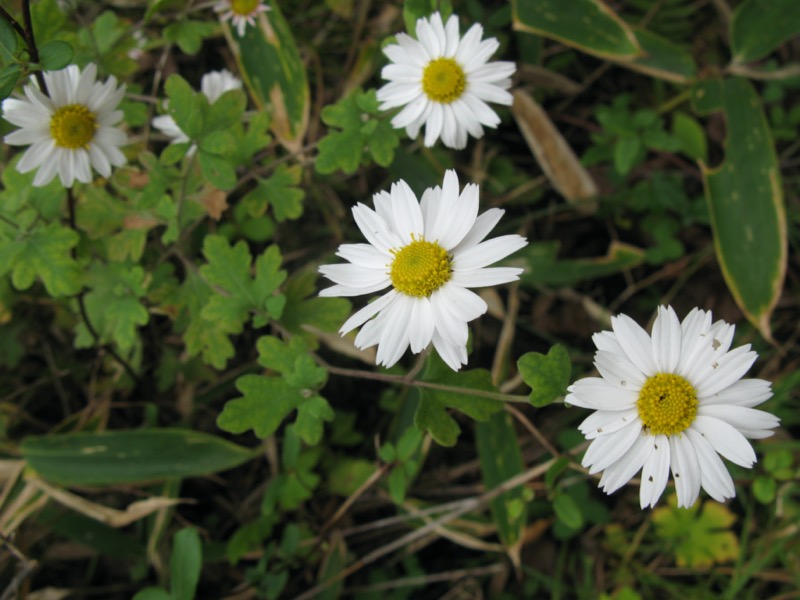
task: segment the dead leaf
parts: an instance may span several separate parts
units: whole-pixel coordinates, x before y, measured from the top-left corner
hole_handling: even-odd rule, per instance
[[[215,221],[219,221],[223,213],[229,206],[227,202],[227,193],[221,190],[212,187],[211,190],[202,197],[201,203],[205,208],[209,216]]]
[[[514,100],[512,111],[523,136],[552,185],[565,199],[577,209],[586,214],[594,213],[598,208],[594,199],[599,192],[593,179],[579,161],[573,150],[553,124],[545,112],[528,93],[522,90],[517,90],[513,92]]]
[[[146,215],[130,214],[124,217],[123,222],[123,229],[129,230],[150,229],[162,223],[157,219]]]

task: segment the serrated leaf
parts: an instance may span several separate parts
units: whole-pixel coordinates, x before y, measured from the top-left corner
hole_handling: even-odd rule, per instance
[[[571,363],[567,351],[560,345],[556,344],[549,350],[547,355],[535,352],[530,352],[523,355],[517,360],[517,367],[525,382],[531,388],[530,401],[533,406],[540,407],[545,406],[566,393],[566,389],[570,381]]]
[[[169,24],[163,31],[164,40],[175,42],[183,52],[189,55],[194,55],[199,51],[205,38],[210,36],[214,31],[215,27],[213,24],[201,21],[194,21],[186,19],[181,19],[176,22]]]
[[[730,22],[730,40],[734,62],[739,63],[749,62],[766,56],[780,45],[796,36],[800,33],[800,4],[794,0],[747,0],[736,7]]]
[[[723,99],[728,131],[725,147],[725,162],[716,168],[702,167],[717,258],[728,288],[741,310],[766,339],[771,339],[770,318],[783,288],[787,259],[787,228],[780,171],[768,123],[763,112],[760,98],[751,83],[741,79],[731,79],[724,82]]]
[[[198,154],[199,163],[204,176],[215,186],[220,189],[227,191],[233,189],[237,182],[236,168],[226,159],[221,156],[201,150]]]
[[[297,186],[301,182],[302,174],[301,166],[290,167],[285,165],[279,165],[269,179],[260,179],[257,187],[245,197],[244,202],[249,214],[254,217],[262,216],[271,204],[275,218],[279,223],[289,219],[298,219],[302,214],[305,191]]]
[[[200,138],[205,125],[205,114],[208,110],[208,102],[204,94],[196,94],[189,84],[180,75],[172,74],[165,83],[165,91],[169,99],[168,112],[173,118],[177,126],[191,139],[195,140]]]
[[[318,144],[319,154],[315,163],[316,171],[324,174],[331,173],[339,169],[346,173],[353,173],[360,165],[366,151],[379,165],[388,166],[394,158],[394,151],[399,144],[399,134],[380,115],[374,89],[364,92],[357,90],[335,104],[327,106],[322,111],[322,119],[325,124],[338,129],[332,129]],[[374,123],[372,127],[366,127]]]
[[[59,40],[54,40],[43,45],[39,50],[39,57],[42,68],[49,71],[62,69],[69,65],[72,61],[73,55],[73,49],[71,45],[66,42]]]
[[[324,429],[323,421],[332,421],[335,416],[333,409],[325,398],[317,395],[312,395],[298,408],[298,412],[294,427],[297,434],[309,445],[317,445],[321,439]]]
[[[322,368],[317,366],[310,354],[307,345],[301,337],[293,337],[288,344],[273,336],[261,336],[256,344],[259,355],[259,364],[281,373],[286,381],[297,388],[315,388],[321,386],[327,380],[327,372]]]
[[[443,446],[454,446],[461,431],[453,417],[448,414],[447,409],[452,408],[478,421],[484,421],[504,408],[501,401],[469,394],[473,390],[495,391],[489,372],[481,369],[459,372],[454,372],[444,365],[438,356],[431,356],[423,380],[460,389],[456,391],[449,391],[420,387],[420,401],[414,418],[415,424],[420,430],[429,432],[437,443]]]
[[[20,290],[28,289],[37,278],[41,279],[48,293],[54,297],[73,295],[80,290],[80,268],[71,255],[71,249],[77,245],[79,237],[75,231],[54,223],[35,231],[28,237],[18,241],[11,265],[13,286]]]
[[[729,529],[737,517],[725,506],[710,500],[703,503],[701,510],[698,502],[688,509],[677,508],[677,500],[674,495],[669,498],[669,506],[661,507],[654,510],[652,516],[657,536],[671,545],[675,554],[677,566],[695,569],[706,569],[715,564],[719,564],[735,560],[739,555],[738,537]]]
[[[315,272],[296,272],[287,280],[283,290],[287,300],[286,306],[281,317],[281,324],[293,333],[302,333],[304,326],[311,326],[326,332],[338,330],[352,310],[352,304],[345,298],[339,298],[310,296],[315,293],[317,276]]]
[[[21,446],[21,453],[32,469],[49,481],[66,485],[110,485],[122,483],[138,483],[164,479],[189,477],[209,474],[235,467],[253,457],[251,450],[231,443],[221,438],[190,430],[161,428],[93,433],[74,433],[26,437]]]

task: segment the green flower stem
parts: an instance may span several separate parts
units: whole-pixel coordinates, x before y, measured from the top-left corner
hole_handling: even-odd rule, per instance
[[[506,394],[447,385],[410,379],[406,376],[393,375],[338,367],[330,365],[318,357],[315,357],[316,361],[332,374],[347,377],[366,379],[415,387],[433,389],[441,391],[457,393],[499,401],[526,404],[530,403],[528,396]]]

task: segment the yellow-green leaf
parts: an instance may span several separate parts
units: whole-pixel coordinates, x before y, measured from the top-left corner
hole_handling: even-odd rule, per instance
[[[760,98],[751,84],[742,78],[724,81],[722,93],[728,132],[725,162],[712,170],[701,163],[717,258],[729,290],[743,312],[767,339],[771,339],[770,317],[780,295],[785,275],[787,258],[787,239],[785,211],[780,173],[769,127],[762,109]]]
[[[260,110],[266,111],[271,117],[271,128],[278,140],[291,151],[299,151],[308,124],[309,102],[309,89],[307,75],[292,33],[276,2],[269,2],[271,10],[258,16],[256,27],[246,27],[244,36],[239,36],[235,30],[224,25],[227,39],[249,93]]]

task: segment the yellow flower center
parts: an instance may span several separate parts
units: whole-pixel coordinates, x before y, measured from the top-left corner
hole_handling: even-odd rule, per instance
[[[439,58],[430,62],[425,68],[422,79],[422,87],[424,92],[431,100],[446,104],[450,103],[458,99],[464,92],[466,85],[466,77],[462,68],[453,58]]]
[[[57,109],[50,122],[50,133],[57,147],[70,149],[87,148],[94,137],[97,128],[96,117],[85,105],[73,104]]]
[[[256,10],[261,0],[230,0],[230,6],[233,13],[240,16],[248,16]]]
[[[393,251],[394,259],[391,265],[390,277],[394,288],[400,292],[413,297],[428,297],[450,279],[452,274],[449,255],[438,243],[428,242],[423,239],[414,239],[411,243],[397,251]]]
[[[697,412],[698,402],[695,388],[684,378],[676,374],[658,373],[649,377],[640,391],[637,403],[638,412],[645,428],[652,434],[674,435],[683,431],[689,427],[694,420]]]

